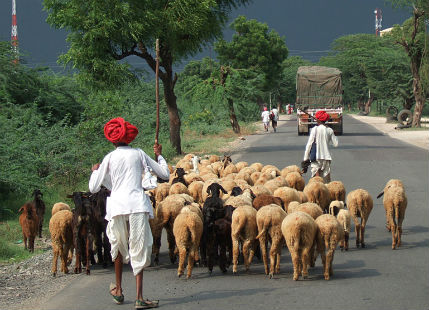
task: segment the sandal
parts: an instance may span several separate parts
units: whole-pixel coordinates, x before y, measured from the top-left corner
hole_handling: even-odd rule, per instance
[[[110,286],[110,290],[109,292],[112,297],[113,297],[113,301],[117,304],[119,305],[123,303],[124,301],[124,295],[122,294],[119,296],[113,294],[112,291],[115,290],[116,290],[116,288],[115,284],[111,283]]]
[[[136,300],[135,303],[135,309],[142,309],[157,308],[159,305],[159,300],[155,300],[151,301],[147,299],[145,300]]]

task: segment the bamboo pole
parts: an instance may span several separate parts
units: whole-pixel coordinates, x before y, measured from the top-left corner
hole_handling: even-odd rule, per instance
[[[160,118],[159,101],[159,39],[156,39],[156,71],[155,69],[156,77],[156,127],[155,140],[155,144],[158,145],[159,127]]]

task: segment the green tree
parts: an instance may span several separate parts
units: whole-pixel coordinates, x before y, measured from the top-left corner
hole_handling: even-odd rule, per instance
[[[421,127],[421,117],[427,94],[429,93],[429,86],[427,74],[428,72],[428,60],[429,56],[428,49],[429,45],[428,40],[428,35],[425,23],[427,23],[429,18],[429,2],[426,0],[389,0],[395,7],[408,7],[412,9],[412,17],[403,23],[402,26],[395,25],[391,33],[397,44],[403,47],[409,58],[411,71],[413,79],[412,87],[415,101],[415,103],[412,125],[414,127]]]
[[[227,65],[237,69],[246,69],[255,71],[261,74],[265,77],[265,82],[262,86],[266,92],[276,88],[280,82],[280,76],[282,72],[282,62],[288,57],[288,50],[285,43],[284,37],[282,37],[274,30],[270,30],[267,24],[258,22],[256,19],[248,20],[243,16],[238,16],[230,26],[235,32],[231,41],[220,40],[214,45],[221,65]]]
[[[278,103],[284,102],[293,103],[296,101],[296,75],[297,71],[300,66],[307,66],[311,65],[311,62],[302,58],[301,56],[294,56],[290,57],[283,61],[282,66],[281,82],[278,89],[275,93],[277,95],[277,99]]]
[[[360,108],[364,107],[368,111],[373,100],[376,99],[392,100],[400,95],[401,91],[406,90],[411,77],[408,67],[408,61],[406,55],[399,47],[395,45],[392,39],[388,37],[378,37],[368,34],[357,34],[351,35],[343,36],[335,40],[332,45],[333,55],[326,57],[322,57],[319,62],[320,65],[335,67],[342,71],[342,77],[344,94],[343,98],[345,102],[352,103],[357,103]]]
[[[282,69],[281,64],[288,54],[288,50],[283,37],[273,30],[270,31],[267,24],[259,22],[255,20],[248,20],[243,16],[238,16],[230,26],[235,32],[231,41],[219,40],[215,45],[215,50],[218,58],[222,66],[220,72],[221,76],[219,80],[222,87],[225,87],[228,78],[234,70],[248,70],[259,73],[264,77],[264,81],[259,86],[262,91],[269,92],[277,88],[281,81],[280,77]],[[233,98],[229,96],[227,99],[231,123],[234,132],[240,132],[240,128],[236,118],[233,102]],[[231,94],[231,92],[225,92],[226,95]]]
[[[170,140],[177,152],[181,154],[181,145],[180,132],[181,122],[179,116],[174,89],[178,77],[173,71],[173,64],[200,51],[213,40],[222,36],[222,28],[226,22],[231,9],[245,3],[250,0],[177,0],[173,1],[127,0],[108,0],[104,1],[86,0],[44,0],[44,5],[49,14],[47,21],[52,25],[58,28],[64,28],[70,32],[67,39],[70,44],[70,50],[60,59],[65,63],[71,62],[87,77],[101,81],[110,86],[125,79],[130,68],[128,64],[120,61],[130,56],[135,56],[145,60],[149,67],[155,72],[156,60],[154,54],[155,41],[158,37],[160,44],[160,78],[163,84],[164,99],[168,109],[170,128]]]

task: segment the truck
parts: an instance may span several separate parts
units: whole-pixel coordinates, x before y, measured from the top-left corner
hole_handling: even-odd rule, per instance
[[[308,135],[311,128],[317,124],[314,116],[318,111],[322,110],[329,114],[330,118],[325,124],[333,129],[336,135],[343,135],[343,105],[342,98],[343,94],[341,78],[341,71],[336,68],[320,66],[300,66],[297,71],[296,80],[296,88],[297,92],[296,101],[296,105],[298,125],[298,135]]]

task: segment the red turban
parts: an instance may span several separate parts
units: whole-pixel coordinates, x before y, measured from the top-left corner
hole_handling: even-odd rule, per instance
[[[326,122],[330,118],[329,114],[328,114],[324,111],[319,111],[315,114],[315,118],[320,121],[322,122]]]
[[[123,119],[123,118],[120,117],[113,119],[106,123],[104,127],[104,134],[107,139],[113,143],[118,143],[120,142],[128,144],[134,140],[138,133],[138,129],[133,125]]]

